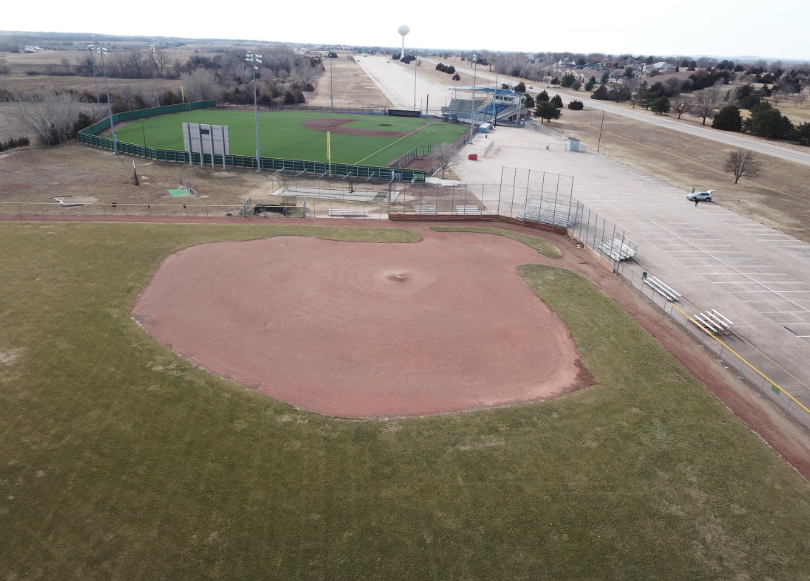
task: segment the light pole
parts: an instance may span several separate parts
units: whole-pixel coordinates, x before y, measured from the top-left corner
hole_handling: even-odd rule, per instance
[[[332,61],[331,50],[327,55],[329,59],[330,65],[330,111],[334,112],[333,91],[333,82],[332,65]]]
[[[473,138],[473,133],[475,118],[475,88],[477,65],[477,55],[473,54],[473,61],[474,73],[472,89],[471,112],[471,119],[470,138],[470,142]]]
[[[98,108],[99,114],[99,119],[101,119],[103,115],[100,103],[100,98],[95,68],[95,64],[93,51],[95,47],[91,43],[88,47],[90,53],[90,57],[93,73],[96,91]]]
[[[110,97],[106,74],[104,59],[104,55],[107,51],[107,49],[102,47],[98,47],[97,51],[101,56],[103,73],[107,98],[108,109],[111,131],[113,136],[114,154],[117,155],[117,140],[114,129],[113,117],[111,107]]]
[[[157,106],[160,107],[157,79],[156,78],[156,68],[155,57],[156,49],[154,44],[149,44],[149,48],[152,58],[153,68],[153,72],[155,83],[156,98]]]
[[[256,133],[256,153],[257,171],[261,171],[259,137],[257,106],[257,96],[256,73],[257,68],[256,63],[261,64],[262,55],[253,54],[249,50],[246,56],[246,62],[250,62],[253,70],[254,100],[254,110]]]
[[[414,112],[416,110],[415,103],[416,98],[417,82],[417,65],[418,59],[414,57],[414,99],[413,108]]]
[[[496,125],[497,113],[497,96],[499,88],[498,82],[499,64],[499,54],[496,60],[496,68],[495,91],[495,102],[493,105],[493,129]]]

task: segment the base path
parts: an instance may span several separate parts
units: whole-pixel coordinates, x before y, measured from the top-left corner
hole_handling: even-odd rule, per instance
[[[302,127],[319,132],[330,132],[334,134],[357,136],[370,137],[403,138],[411,135],[415,131],[404,131],[359,129],[343,127],[347,124],[358,120],[357,119],[347,118],[321,118],[310,120],[302,123]],[[380,127],[392,126],[392,124],[388,124],[381,122]]]
[[[166,260],[133,308],[133,315],[150,334],[183,356],[214,373],[309,411],[343,417],[381,417],[437,414],[541,399],[563,394],[588,384],[587,374],[581,372],[578,353],[565,326],[516,274],[517,265],[541,262],[533,249],[498,236],[426,233],[423,242],[407,244],[334,242],[298,237],[281,237],[247,242],[204,244],[180,251]]]

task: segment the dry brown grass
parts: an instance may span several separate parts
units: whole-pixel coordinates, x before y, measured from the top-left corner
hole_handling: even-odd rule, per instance
[[[180,207],[184,204],[227,204],[240,203],[247,197],[264,198],[280,187],[278,181],[271,178],[271,174],[231,168],[227,171],[163,162],[153,162],[122,155],[117,157],[108,152],[83,145],[74,144],[52,148],[28,148],[13,150],[9,153],[0,155],[0,202],[28,202],[45,203],[52,202],[55,196],[95,196],[100,203],[167,204]],[[180,187],[181,183],[198,191],[200,196],[172,198],[160,191]],[[131,184],[133,159],[136,164],[141,186]]]
[[[357,107],[381,105],[387,107],[394,106],[391,102],[356,62],[352,62],[346,59],[346,54],[339,53],[339,58],[331,59],[332,77],[334,84],[333,96],[335,106]],[[324,59],[325,71],[318,80],[315,93],[307,93],[307,105],[330,106],[330,59]]]

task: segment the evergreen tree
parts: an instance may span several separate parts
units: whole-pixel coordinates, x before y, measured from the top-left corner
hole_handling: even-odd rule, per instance
[[[725,131],[739,132],[742,127],[742,119],[739,108],[735,105],[731,104],[724,107],[716,114],[712,123],[712,128]]]
[[[660,96],[653,100],[650,104],[650,110],[655,113],[661,115],[669,112],[670,108],[670,103],[668,97],[664,96]]]
[[[537,104],[534,114],[542,120],[546,120],[550,122],[553,119],[559,119],[561,115],[561,111],[552,102],[542,101]]]
[[[788,118],[783,116],[779,110],[774,108],[768,102],[762,102],[751,109],[751,113],[750,117],[744,120],[742,124],[743,131],[768,138],[781,139],[786,139],[792,136],[794,128],[791,122]]]

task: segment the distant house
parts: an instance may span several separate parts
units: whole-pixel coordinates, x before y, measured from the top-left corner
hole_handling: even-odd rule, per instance
[[[38,52],[43,50],[41,47],[37,46],[32,46],[26,45],[24,48],[24,52],[27,53],[33,53]]]
[[[653,72],[664,74],[674,72],[675,66],[669,63],[661,61],[663,62],[654,63],[649,65],[644,65],[643,71],[645,74],[649,74]]]

